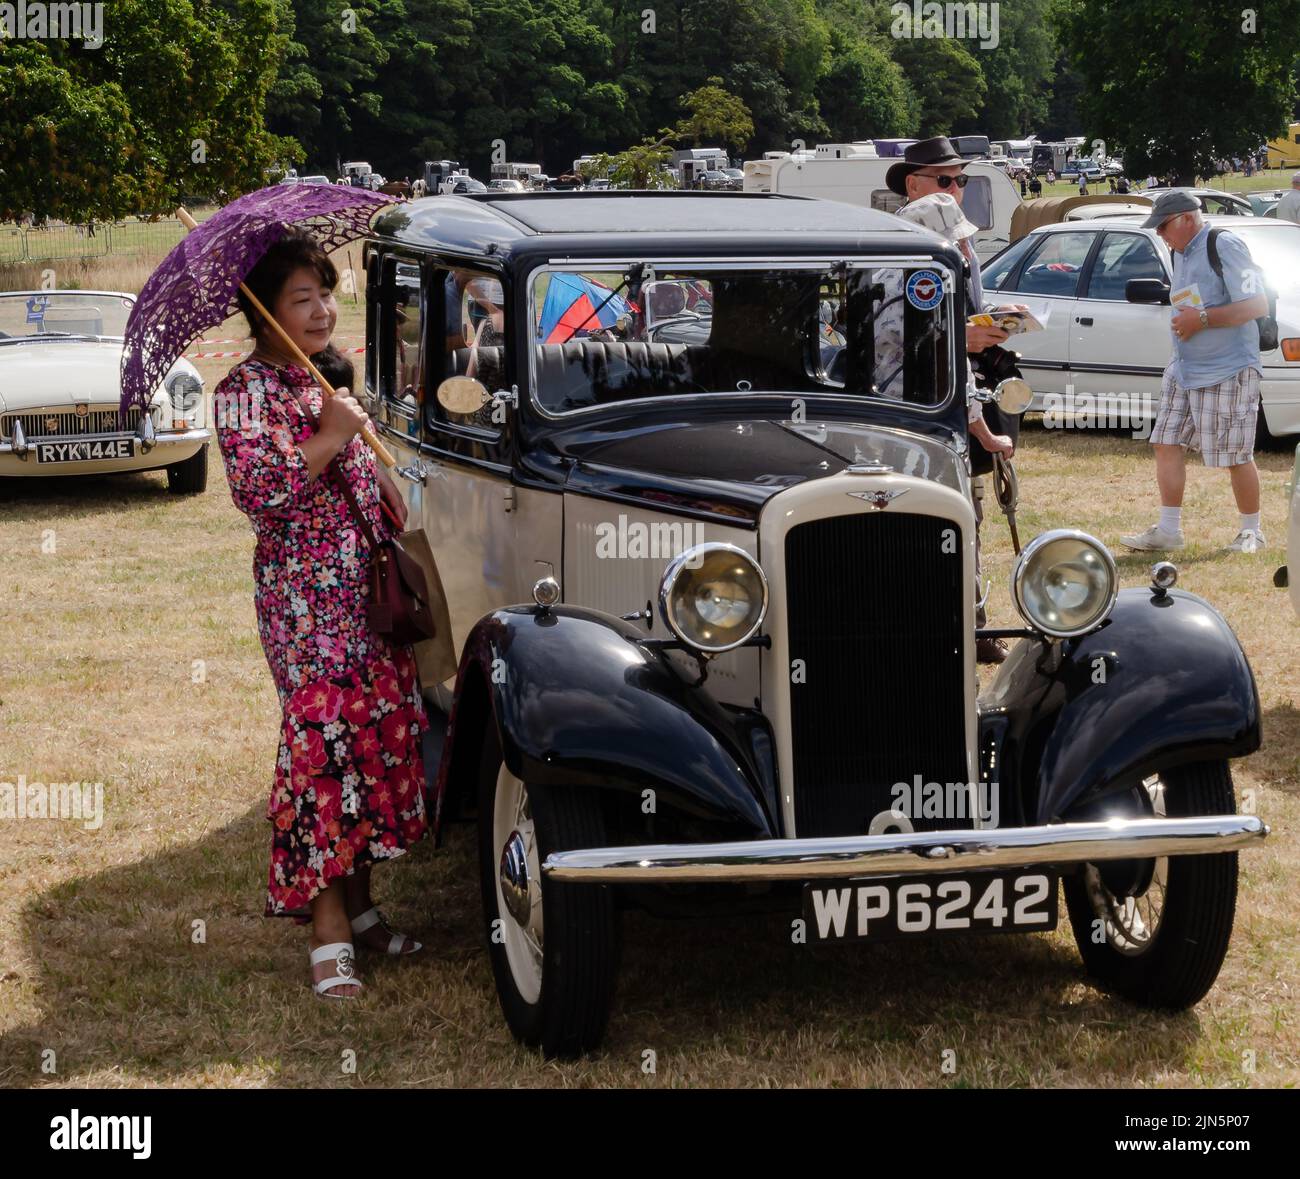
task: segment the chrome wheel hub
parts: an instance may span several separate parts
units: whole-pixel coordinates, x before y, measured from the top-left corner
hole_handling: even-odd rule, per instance
[[[1162,919],[1165,902],[1169,857],[1160,857],[1155,860],[1149,882],[1144,892],[1134,896],[1116,896],[1108,888],[1097,865],[1087,863],[1084,875],[1085,888],[1095,918],[1103,922],[1106,941],[1116,951],[1127,956],[1137,956],[1146,952],[1155,941]],[[1157,777],[1150,777],[1141,784],[1149,800],[1152,816],[1159,817],[1167,815],[1164,783]]]
[[[516,829],[510,835],[502,849],[500,860],[500,885],[507,912],[521,925],[527,925],[530,907],[530,880],[526,848],[523,837]]]
[[[503,946],[512,978],[521,998],[528,1003],[538,1003],[542,986],[543,962],[543,899],[535,829],[526,785],[502,764],[498,772],[492,819],[492,846],[501,848],[496,883],[498,920],[492,937]]]

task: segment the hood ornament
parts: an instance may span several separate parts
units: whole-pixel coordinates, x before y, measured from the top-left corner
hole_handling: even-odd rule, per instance
[[[855,492],[845,493],[853,497],[862,500],[874,509],[881,510],[886,509],[893,500],[906,493],[907,489],[893,490],[878,489],[873,491]]]

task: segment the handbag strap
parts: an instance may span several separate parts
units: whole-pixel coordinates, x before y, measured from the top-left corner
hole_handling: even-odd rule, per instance
[[[370,547],[371,552],[376,552],[379,547],[379,542],[369,521],[359,504],[339,463],[342,451],[331,459],[322,472],[322,477],[330,479],[341,493],[358,523]],[[301,410],[313,426],[317,426],[320,420],[311,411],[300,394],[295,389],[295,397]]]

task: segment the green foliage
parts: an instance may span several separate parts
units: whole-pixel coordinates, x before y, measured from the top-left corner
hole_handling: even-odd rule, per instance
[[[73,220],[170,211],[185,197],[241,193],[262,185],[267,167],[298,150],[264,129],[264,104],[285,47],[276,25],[275,0],[232,0],[195,6],[190,0],[119,0],[105,9],[102,48],[54,40],[0,43],[0,220],[24,214]]]
[[[948,134],[958,120],[975,118],[981,112],[987,88],[980,65],[967,45],[955,39],[941,38],[917,38],[899,41],[894,52],[896,60],[905,72],[919,100],[918,138]]]
[[[586,179],[604,176],[610,180],[611,187],[621,189],[667,189],[675,186],[672,175],[664,169],[671,159],[672,148],[661,141],[647,141],[621,152],[612,154],[598,153],[591,163],[583,166],[580,171]]]
[[[1173,0],[1061,0],[1053,14],[1062,46],[1085,85],[1078,103],[1088,137],[1105,139],[1111,153],[1122,153],[1130,175],[1174,175],[1181,184],[1215,173],[1214,159],[1256,151],[1261,141],[1285,129],[1296,99],[1291,71],[1300,50],[1300,0],[1277,0],[1245,10],[1241,6],[1189,5]],[[1248,23],[1245,12],[1253,14],[1253,28]]]
[[[737,151],[742,151],[753,134],[754,126],[749,112],[742,100],[724,90],[721,77],[713,76],[708,79],[705,85],[682,98],[682,105],[687,108],[688,114],[677,126],[676,137],[683,142],[689,141],[692,146],[704,146],[709,143],[717,143],[733,147]]]
[[[1052,0],[1017,0],[1000,5],[997,47],[985,49],[971,41],[971,54],[979,64],[986,87],[985,98],[976,116],[962,120],[952,128],[957,133],[985,133],[992,139],[1021,138],[1038,129],[1046,116],[1049,100],[1047,83],[1053,78],[1056,46],[1046,19]]]

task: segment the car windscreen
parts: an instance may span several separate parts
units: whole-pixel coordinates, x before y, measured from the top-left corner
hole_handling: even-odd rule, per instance
[[[126,324],[133,302],[129,296],[116,294],[47,292],[24,292],[0,296],[0,344],[10,340],[38,337],[77,336],[124,336]]]
[[[954,377],[952,276],[932,262],[852,262],[783,267],[632,263],[624,268],[558,268],[536,271],[531,286],[533,396],[543,411],[554,414],[590,409],[614,402],[670,396],[711,396],[751,392],[874,397],[931,409],[948,402]]]

